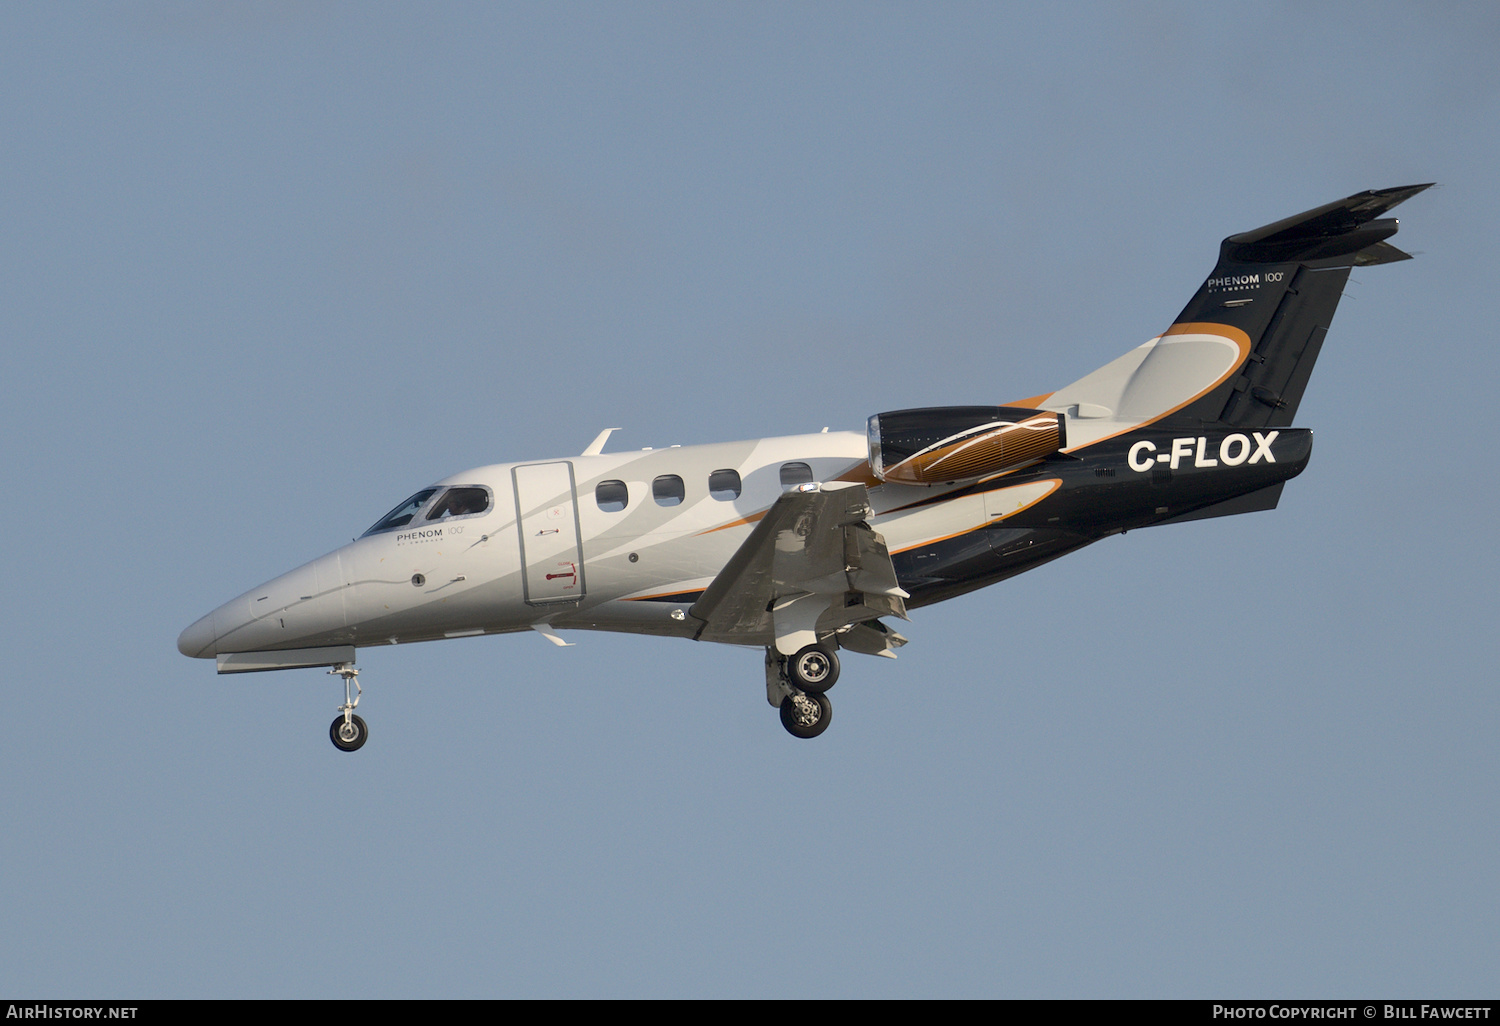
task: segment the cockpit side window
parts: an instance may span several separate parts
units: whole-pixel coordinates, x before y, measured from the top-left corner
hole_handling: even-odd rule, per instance
[[[438,501],[433,504],[425,519],[429,521],[446,520],[485,513],[490,508],[490,494],[486,488],[475,486],[462,486],[448,489]]]
[[[407,525],[433,495],[437,493],[438,488],[427,488],[415,494],[394,509],[365,532],[365,536],[397,529]]]

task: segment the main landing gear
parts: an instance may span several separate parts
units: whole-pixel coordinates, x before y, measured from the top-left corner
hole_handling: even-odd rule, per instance
[[[831,722],[832,706],[825,693],[839,678],[839,662],[834,645],[814,644],[805,647],[790,657],[783,656],[771,645],[766,650],[767,697],[770,704],[778,708],[783,727],[795,737],[808,739],[816,737],[825,731]]]
[[[327,672],[344,677],[345,701],[340,707],[340,714],[330,726],[330,737],[334,745],[342,751],[353,752],[363,746],[368,738],[368,729],[364,720],[353,712],[362,693],[357,680],[359,671],[351,663],[340,663]],[[351,698],[351,684],[354,690]]]
[[[820,693],[787,695],[782,701],[779,709],[782,725],[794,737],[808,739],[816,737],[826,730],[831,722],[832,710],[831,703],[826,695]]]
[[[838,658],[833,648],[815,644],[804,647],[786,661],[786,674],[790,682],[807,692],[822,693],[832,688],[838,679],[840,668]]]

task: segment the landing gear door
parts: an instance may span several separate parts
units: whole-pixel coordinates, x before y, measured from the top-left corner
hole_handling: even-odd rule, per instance
[[[535,605],[579,601],[584,595],[583,564],[572,465],[568,461],[520,466],[513,469],[526,602]]]

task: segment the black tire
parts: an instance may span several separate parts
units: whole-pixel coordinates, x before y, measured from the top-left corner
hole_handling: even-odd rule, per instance
[[[330,729],[330,738],[333,744],[342,751],[353,752],[363,746],[368,738],[368,729],[364,720],[356,714],[351,716],[350,720],[353,736],[346,740],[340,735],[345,724],[344,714],[340,714],[332,723]]]
[[[787,660],[787,674],[793,686],[810,693],[820,693],[829,690],[838,680],[840,669],[838,657],[833,649],[814,643],[803,648]]]
[[[785,729],[796,738],[810,739],[818,736],[826,730],[831,721],[832,710],[830,701],[824,694],[815,692],[805,695],[806,700],[815,704],[817,711],[817,718],[810,722],[804,713],[800,712],[794,697],[789,696],[783,700],[780,706],[780,718]]]

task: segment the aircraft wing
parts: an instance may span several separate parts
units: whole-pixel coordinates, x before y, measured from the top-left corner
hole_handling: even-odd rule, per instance
[[[871,654],[887,655],[906,640],[873,620],[888,614],[906,618],[904,598],[884,539],[866,523],[872,511],[864,484],[831,482],[783,493],[690,610],[703,624],[698,640],[743,644],[773,645],[787,656],[829,633],[852,627],[840,636],[840,646]]]

